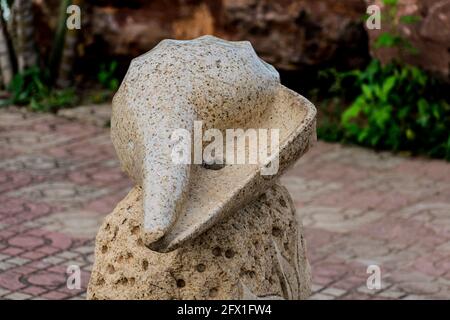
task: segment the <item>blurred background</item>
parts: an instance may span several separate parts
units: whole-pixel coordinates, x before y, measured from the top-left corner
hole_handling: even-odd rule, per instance
[[[2,26],[3,56],[2,73],[4,88],[12,94],[12,98],[3,100],[3,104],[31,105],[32,110],[54,112],[61,108],[86,103],[101,103],[109,100],[125,73],[131,59],[147,51],[164,38],[190,39],[206,34],[212,34],[230,40],[249,40],[261,57],[278,68],[284,84],[320,104],[319,137],[330,141],[347,141],[377,148],[414,153],[450,159],[448,87],[450,72],[450,3],[445,0],[382,0],[378,1],[356,0],[335,1],[329,0],[314,1],[300,0],[267,1],[261,0],[224,0],[202,1],[193,0],[161,1],[84,1],[14,1],[2,0],[3,21]],[[68,15],[66,9],[71,3],[81,7],[81,29],[69,30],[65,27]],[[380,29],[369,30],[367,9],[373,3],[381,8]]]
[[[120,171],[109,137],[110,102],[133,58],[148,51],[164,38],[189,39],[208,34],[231,40],[249,40],[259,55],[280,71],[282,83],[313,101],[318,109],[318,143],[282,181],[290,191],[304,225],[309,257],[313,274],[313,299],[450,299],[450,112],[450,0],[176,0],[172,1],[146,0],[1,0],[0,43],[0,299],[49,299],[84,298],[93,259],[94,238],[100,222],[128,192],[132,184]],[[83,275],[82,288],[74,291],[66,288],[66,267],[75,264],[80,266]],[[366,267],[374,264],[382,267],[383,285],[380,290],[368,290]],[[75,26],[78,13],[80,28],[68,29],[67,22]]]

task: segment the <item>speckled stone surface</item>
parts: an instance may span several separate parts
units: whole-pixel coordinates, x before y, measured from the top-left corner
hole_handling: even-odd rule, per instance
[[[158,253],[145,247],[140,231],[143,227],[143,211],[140,204],[142,195],[140,188],[135,187],[128,195],[104,221],[96,238],[95,261],[88,289],[88,299],[283,299],[306,299],[310,294],[311,277],[309,264],[307,260],[302,223],[296,219],[295,207],[287,190],[276,183],[259,198],[214,226],[198,237],[184,243],[182,247],[168,253]]]
[[[275,182],[276,177],[303,154],[315,139],[315,108],[306,99],[282,86],[277,71],[258,57],[249,42],[231,42],[208,36],[188,41],[164,40],[149,52],[133,60],[126,76],[114,98],[111,122],[111,137],[123,169],[143,191],[142,204],[144,215],[142,234],[143,242],[153,249],[163,252],[172,250],[206,230],[225,217],[256,198]],[[171,153],[173,146],[170,136],[176,129],[186,129],[192,133],[195,120],[203,120],[204,129],[215,128],[221,130],[229,128],[269,128],[280,129],[279,172],[272,176],[261,176],[261,167],[267,164],[251,165],[228,165],[217,171],[207,169],[199,165],[177,165],[172,162]]]

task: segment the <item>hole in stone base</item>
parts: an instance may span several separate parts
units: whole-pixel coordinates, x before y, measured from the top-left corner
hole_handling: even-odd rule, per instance
[[[281,235],[281,229],[277,227],[273,227],[272,231],[272,235],[275,237],[280,237]]]
[[[211,288],[209,291],[209,297],[212,297],[213,298],[217,296],[218,294],[218,289],[216,288]]]
[[[200,271],[200,273],[205,271],[206,267],[204,264],[198,264],[196,268],[199,273]]]
[[[182,288],[185,287],[185,281],[182,279],[178,279],[177,282],[177,286],[178,288]]]
[[[109,264],[107,267],[107,270],[109,274],[111,274],[115,273],[115,269],[113,265]]]
[[[215,247],[212,251],[213,255],[216,256],[220,256],[221,254],[221,248],[219,247]]]
[[[226,249],[225,256],[227,258],[233,258],[235,254],[233,250],[229,249],[227,251]]]
[[[138,234],[139,230],[139,226],[134,226],[131,231],[132,234],[134,235]]]

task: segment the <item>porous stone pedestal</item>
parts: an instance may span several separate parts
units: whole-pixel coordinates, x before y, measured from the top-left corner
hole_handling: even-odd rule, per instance
[[[242,209],[234,213],[199,236],[186,242],[176,250],[166,253],[155,252],[145,247],[143,239],[143,229],[142,190],[137,186],[120,202],[112,213],[106,217],[98,233],[96,240],[95,261],[88,289],[88,299],[289,299],[306,299],[310,294],[311,276],[301,222],[297,220],[294,206],[287,190],[282,186],[275,184],[260,197]]]

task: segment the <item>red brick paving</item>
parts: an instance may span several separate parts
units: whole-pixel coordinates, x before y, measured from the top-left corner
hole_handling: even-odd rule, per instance
[[[313,299],[450,299],[450,164],[442,161],[423,159],[409,159],[363,149],[319,142],[282,180],[291,192],[305,227],[305,235],[313,276]],[[0,109],[0,299],[77,299],[84,298],[93,259],[93,249],[95,233],[102,219],[128,191],[131,185],[128,179],[120,171],[106,128],[86,123],[102,123],[102,118],[98,121],[75,121],[52,115],[21,112],[15,109]],[[375,264],[381,267],[382,287],[379,291],[366,289],[367,265]],[[81,270],[81,289],[67,289],[68,265],[78,265]]]
[[[282,178],[296,201],[298,213],[305,225],[309,260],[312,266],[314,299],[450,299],[449,267],[450,263],[450,164],[442,161],[419,158],[405,158],[358,148],[320,142],[300,162],[298,166]],[[375,264],[381,267],[382,285],[381,290],[369,290],[366,285],[367,265]]]

